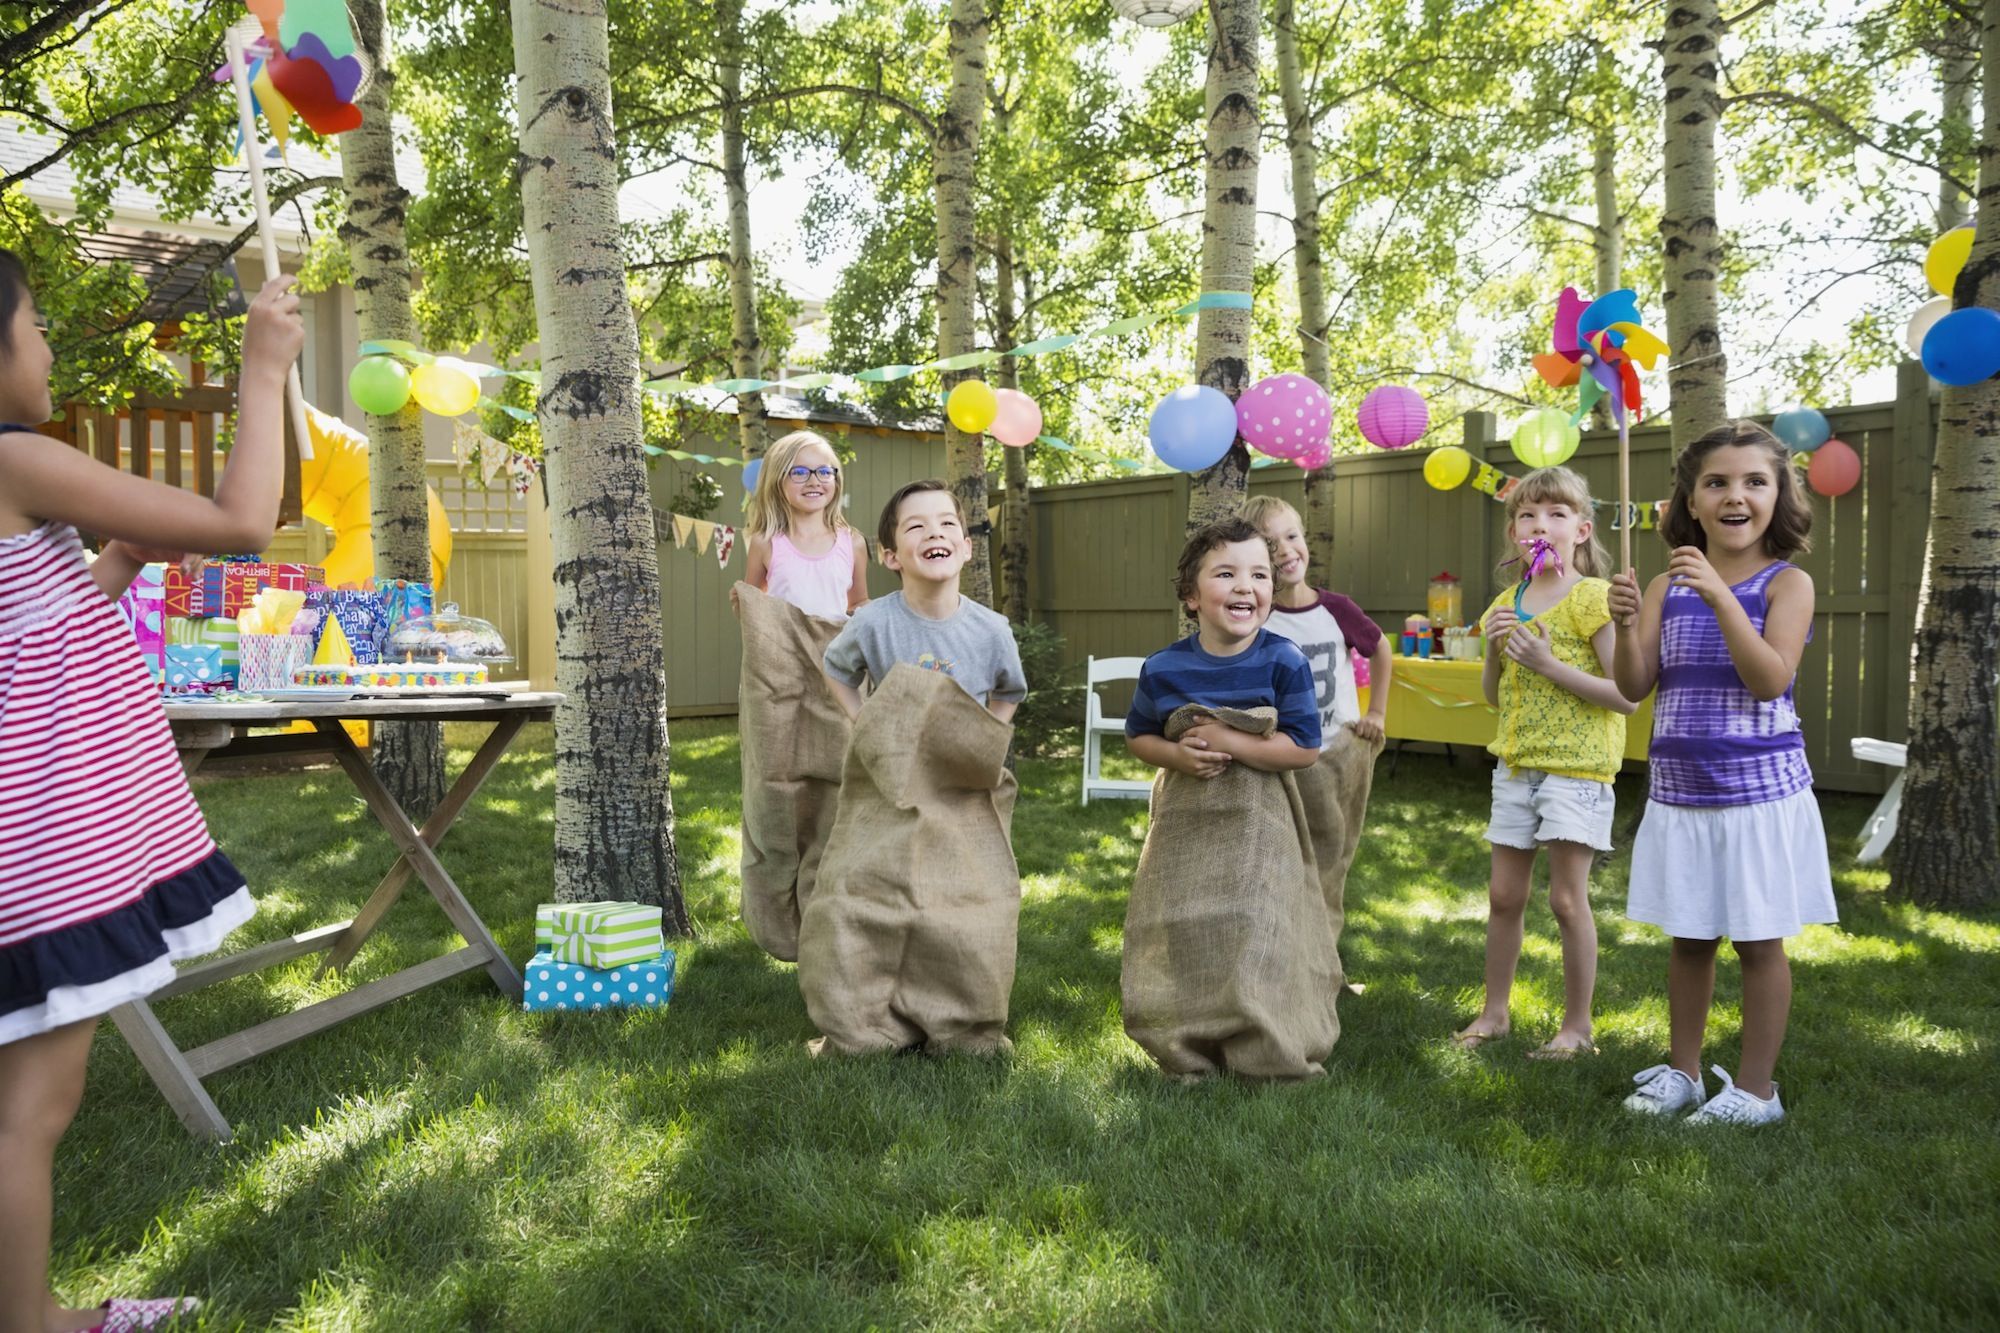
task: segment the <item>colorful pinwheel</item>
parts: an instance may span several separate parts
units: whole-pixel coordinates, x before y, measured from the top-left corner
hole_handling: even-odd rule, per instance
[[[1600,399],[1607,399],[1619,433],[1621,566],[1630,566],[1629,425],[1643,410],[1638,368],[1651,370],[1669,349],[1664,341],[1641,325],[1635,291],[1621,288],[1586,302],[1574,288],[1565,288],[1558,298],[1550,352],[1536,355],[1532,362],[1546,383],[1555,388],[1578,386],[1578,404],[1571,421],[1579,424]]]
[[[256,110],[264,115],[282,152],[285,148],[294,115],[320,135],[333,136],[360,126],[362,115],[355,102],[366,82],[368,70],[356,48],[343,0],[245,0],[262,34],[245,46],[245,55],[252,61],[248,73]],[[232,73],[227,65],[213,75],[218,82],[228,82]]]

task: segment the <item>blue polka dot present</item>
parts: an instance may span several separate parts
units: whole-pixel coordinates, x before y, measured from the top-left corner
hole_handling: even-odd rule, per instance
[[[547,951],[537,952],[524,969],[524,1008],[529,1011],[589,1011],[619,1008],[666,1008],[673,993],[675,957],[670,950],[649,961],[604,970],[555,960]]]

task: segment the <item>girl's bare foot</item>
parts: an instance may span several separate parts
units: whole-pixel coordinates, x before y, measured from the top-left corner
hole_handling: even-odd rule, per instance
[[[1459,1049],[1471,1051],[1490,1041],[1498,1040],[1507,1036],[1510,1029],[1506,1023],[1493,1023],[1481,1017],[1453,1037],[1453,1042]]]
[[[1546,1043],[1528,1052],[1529,1059],[1564,1061],[1599,1053],[1588,1030],[1576,1031],[1565,1029],[1560,1031]]]

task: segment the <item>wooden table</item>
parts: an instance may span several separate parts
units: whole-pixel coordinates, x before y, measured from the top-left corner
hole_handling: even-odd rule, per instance
[[[165,707],[185,769],[190,775],[209,759],[326,752],[337,760],[400,853],[356,917],[181,969],[151,1000],[179,995],[315,953],[327,954],[320,971],[343,970],[397,900],[413,875],[420,880],[465,940],[464,947],[184,1052],[171,1040],[146,1000],[113,1009],[111,1018],[182,1121],[196,1136],[226,1142],[232,1130],[201,1082],[207,1077],[471,970],[483,967],[504,995],[519,999],[522,979],[435,855],[435,849],[527,721],[550,721],[562,695],[496,690],[495,695],[281,702],[257,700],[167,702]],[[342,719],[491,722],[495,727],[420,830],[400,808],[342,726]],[[312,722],[312,733],[250,736],[249,728],[277,726],[300,720]]]
[[[1393,657],[1391,695],[1385,721],[1385,735],[1395,741],[1414,740],[1485,749],[1497,733],[1497,712],[1485,702],[1482,690],[1483,662],[1397,656]],[[1626,721],[1625,759],[1643,760],[1647,757],[1652,728],[1653,701],[1650,695]],[[1369,691],[1364,687],[1359,694],[1365,710]]]

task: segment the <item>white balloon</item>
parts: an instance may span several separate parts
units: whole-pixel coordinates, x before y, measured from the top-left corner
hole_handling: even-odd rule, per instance
[[[1912,314],[1907,323],[1906,342],[1912,355],[1921,357],[1924,340],[1933,326],[1952,310],[1952,297],[1940,296],[1924,303]]]

